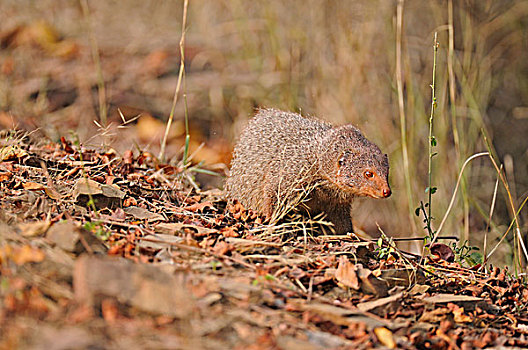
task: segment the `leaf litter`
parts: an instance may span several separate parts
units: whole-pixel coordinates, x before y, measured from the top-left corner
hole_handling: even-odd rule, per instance
[[[318,236],[284,226],[280,231],[237,203],[227,204],[220,190],[198,191],[179,168],[159,163],[152,156],[130,151],[120,158],[115,152],[80,149],[62,137],[60,143],[39,145],[26,138],[14,147],[2,139],[3,150],[0,165],[0,294],[0,348],[22,348],[49,345],[56,348],[63,346],[121,348],[127,344],[142,348],[225,349],[248,347],[255,349],[394,348],[461,349],[491,347],[528,347],[528,290],[524,281],[497,267],[477,270],[455,263],[447,245],[436,245],[427,259],[420,264],[420,257],[393,250],[382,256],[380,243],[361,240],[352,236]]]

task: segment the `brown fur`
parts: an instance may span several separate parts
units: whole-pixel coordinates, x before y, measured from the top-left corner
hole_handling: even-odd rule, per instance
[[[300,190],[310,191],[309,199],[306,203],[309,212],[312,216],[324,211],[328,220],[334,224],[337,233],[344,233],[353,231],[350,211],[353,198],[359,196],[369,196],[375,198],[384,198],[390,196],[391,192],[388,182],[389,165],[387,155],[382,153],[376,145],[365,138],[357,128],[351,125],[346,125],[335,127],[325,122],[292,113],[271,109],[261,109],[249,123],[235,147],[230,176],[226,183],[226,192],[231,199],[237,199],[246,207],[257,211],[270,218],[283,205],[288,205]]]

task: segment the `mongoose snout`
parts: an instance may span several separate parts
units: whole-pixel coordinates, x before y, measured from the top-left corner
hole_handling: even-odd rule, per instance
[[[354,125],[333,126],[328,123],[296,114],[273,109],[260,109],[244,131],[235,147],[230,174],[226,183],[226,191],[229,198],[238,200],[245,206],[269,217],[283,206],[296,205],[295,200],[300,193],[308,194],[308,199],[303,204],[311,215],[325,212],[327,220],[334,224],[336,233],[343,234],[353,230],[350,209],[354,197],[365,196],[376,198],[388,198],[392,193],[388,182],[389,164],[387,155],[382,153],[378,146],[371,142]]]

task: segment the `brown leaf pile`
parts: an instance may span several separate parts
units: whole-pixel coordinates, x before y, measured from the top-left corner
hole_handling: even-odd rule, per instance
[[[37,146],[26,139],[1,138],[0,181],[0,325],[0,348],[22,348],[34,346],[60,348],[109,347],[231,349],[312,349],[339,348],[462,349],[509,346],[526,347],[528,290],[523,280],[514,278],[505,269],[493,268],[488,272],[461,267],[441,245],[433,249],[435,254],[422,264],[415,255],[398,252],[380,260],[372,242],[355,240],[350,237],[278,235],[258,217],[236,203],[227,205],[220,190],[196,191],[181,168],[159,162],[149,154],[129,151],[122,157],[111,151],[99,152],[78,147],[64,138],[60,142]]]

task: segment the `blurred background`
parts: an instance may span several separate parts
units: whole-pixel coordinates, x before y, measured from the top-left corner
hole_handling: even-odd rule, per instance
[[[434,31],[438,32],[437,80],[436,85],[437,106],[433,131],[438,143],[433,161],[433,225],[438,226],[448,206],[462,165],[470,155],[487,150],[486,138],[499,162],[503,164],[515,209],[524,201],[528,187],[528,1],[472,1],[302,0],[294,1],[190,0],[187,22],[185,53],[185,76],[168,142],[167,154],[174,162],[181,158],[185,136],[184,111],[189,113],[192,160],[225,175],[235,140],[256,107],[272,107],[314,115],[337,124],[354,123],[389,156],[393,194],[388,200],[358,199],[355,224],[373,235],[378,235],[377,223],[390,236],[424,235],[422,218],[414,216],[415,209],[426,199],[429,125]],[[0,45],[0,128],[33,131],[33,135],[55,140],[78,137],[86,147],[111,147],[121,154],[126,150],[159,152],[160,143],[170,111],[179,71],[183,1],[139,0],[115,1],[89,0],[83,10],[83,0],[1,0]],[[488,217],[498,174],[488,158],[480,157],[468,165],[452,211],[441,233],[458,236],[481,249],[486,231],[491,248],[506,231],[514,215],[504,188],[500,183],[491,224]],[[511,262],[513,247],[511,231],[491,261]],[[222,182],[213,177],[199,179],[203,186],[222,186]],[[521,233],[526,233],[526,210],[521,211]],[[130,122],[125,125],[118,111]],[[108,113],[106,124],[101,115]]]

